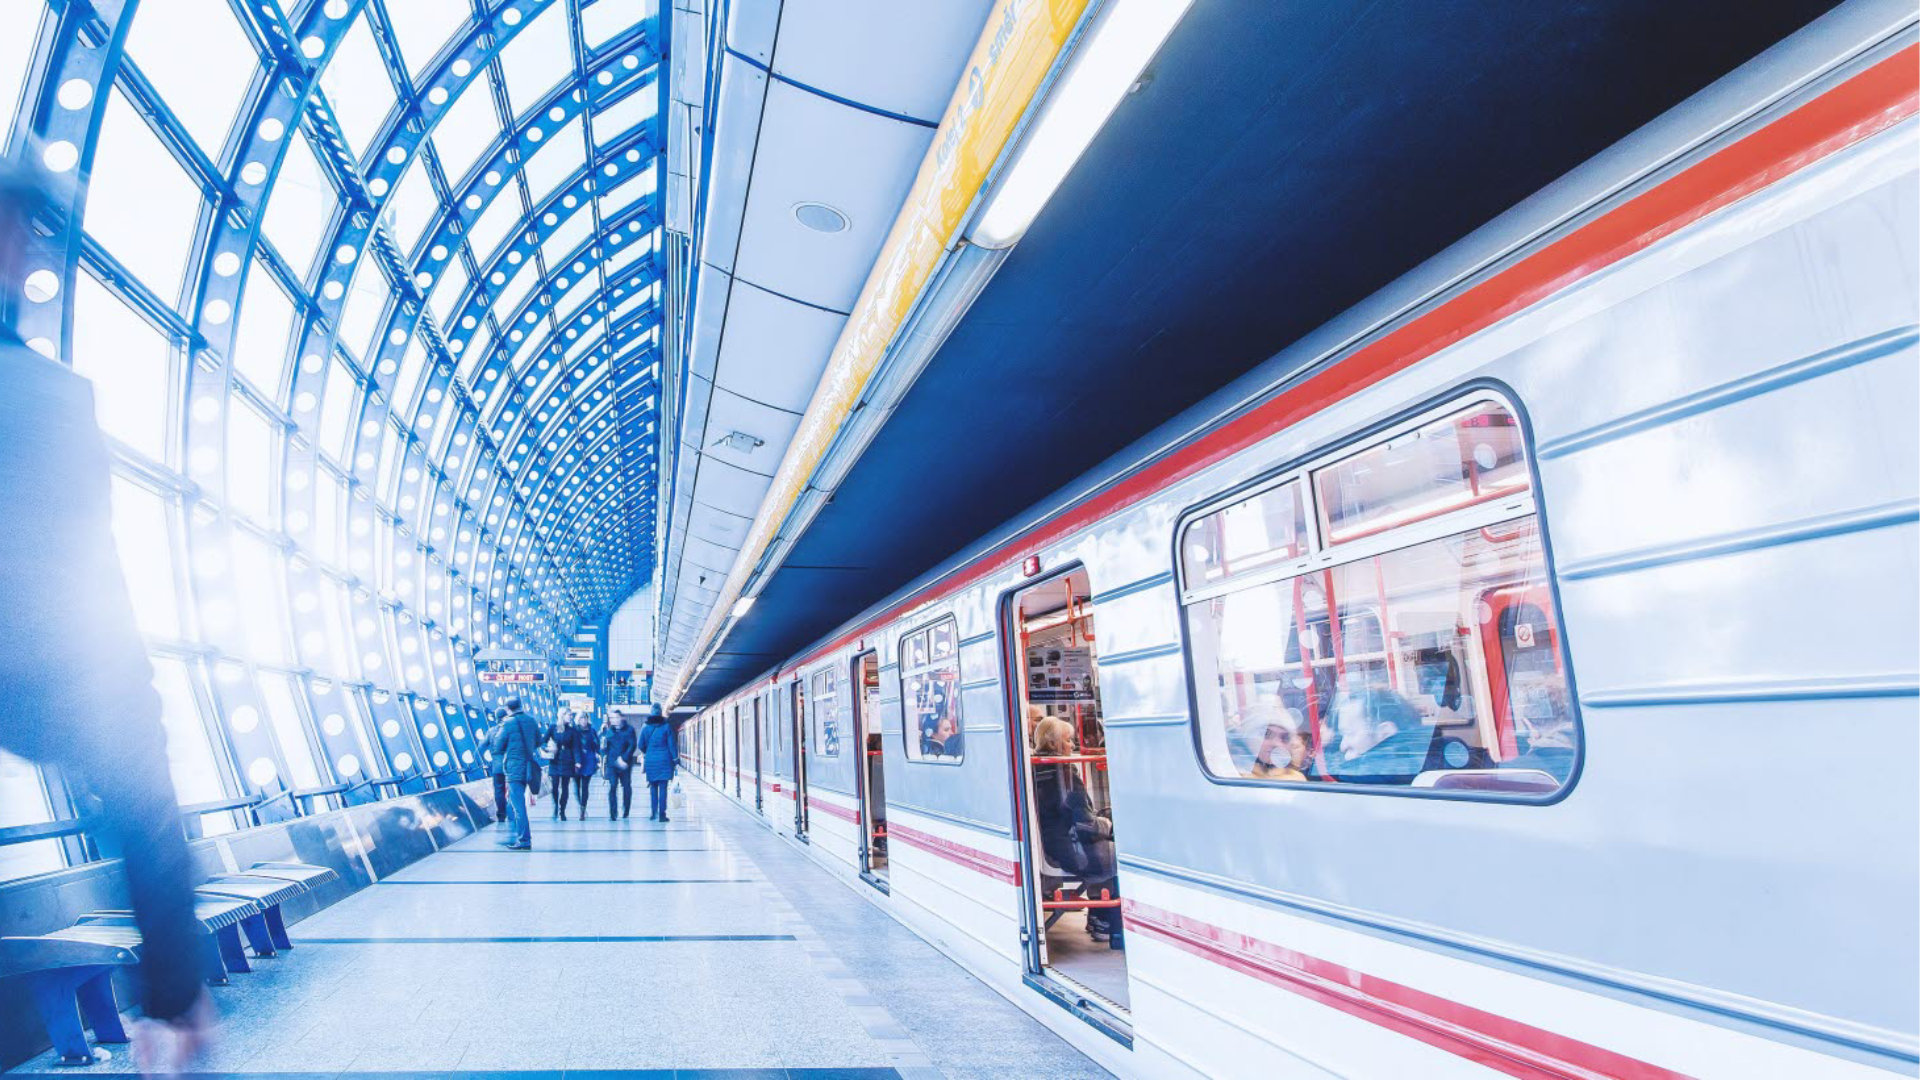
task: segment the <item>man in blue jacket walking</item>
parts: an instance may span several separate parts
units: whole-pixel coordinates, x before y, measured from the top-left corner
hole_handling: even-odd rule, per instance
[[[491,746],[497,765],[505,773],[508,791],[506,805],[513,833],[505,846],[512,850],[531,850],[531,830],[528,809],[529,795],[537,801],[537,785],[540,773],[540,764],[536,756],[541,740],[539,724],[523,711],[523,704],[517,696],[506,701],[507,713],[495,730]]]

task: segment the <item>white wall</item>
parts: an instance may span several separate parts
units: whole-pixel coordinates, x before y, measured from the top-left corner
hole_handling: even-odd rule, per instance
[[[609,670],[629,670],[652,667],[653,647],[653,588],[651,584],[635,592],[617,609],[610,621],[608,630]]]

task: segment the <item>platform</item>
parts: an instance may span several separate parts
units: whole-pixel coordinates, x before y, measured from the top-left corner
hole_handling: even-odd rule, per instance
[[[549,820],[550,802],[536,807],[534,852],[505,852],[494,827],[463,840],[291,928],[297,948],[214,994],[223,1017],[217,1045],[192,1076],[377,1077],[803,1077],[815,1080],[906,1078],[1076,1078],[1108,1075],[1038,1023],[730,804],[689,783],[690,807],[668,823]],[[59,1070],[47,1054],[6,1075],[81,1076],[134,1071],[122,1052],[101,1067]]]

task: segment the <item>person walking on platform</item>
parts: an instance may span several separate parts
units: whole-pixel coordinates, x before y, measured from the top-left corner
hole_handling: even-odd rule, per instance
[[[651,708],[647,721],[639,734],[637,748],[643,759],[645,776],[649,787],[651,813],[649,820],[667,822],[667,799],[669,785],[673,778],[677,762],[677,737],[657,705]]]
[[[585,820],[589,812],[591,781],[599,772],[600,752],[600,740],[591,725],[589,713],[582,709],[573,714],[577,740],[576,757],[575,794],[581,820]]]
[[[518,697],[510,697],[506,703],[505,714],[495,729],[490,745],[497,767],[501,769],[507,785],[506,808],[513,832],[504,845],[513,850],[531,850],[531,831],[529,815],[529,798],[537,802],[540,772],[538,749],[541,743],[539,724],[522,711],[523,705]]]
[[[0,489],[6,492],[6,513],[0,515],[0,622],[0,685],[7,707],[0,719],[0,750],[61,768],[64,779],[83,791],[90,833],[107,856],[118,856],[123,893],[142,938],[135,984],[145,1021],[135,1029],[136,1056],[152,1072],[171,1074],[192,1059],[211,1036],[215,1011],[200,978],[202,928],[194,915],[194,886],[202,876],[187,848],[169,766],[162,707],[110,528],[110,453],[95,418],[95,402],[89,380],[24,344],[8,314],[17,311],[36,223],[56,231],[75,230],[37,176],[0,164]],[[8,997],[11,1009],[26,996]]]
[[[512,820],[508,812],[508,783],[505,771],[503,758],[496,752],[492,752],[489,764],[489,773],[492,783],[497,819],[503,827],[511,827]],[[503,707],[493,714],[494,727],[489,731],[485,745],[491,748],[493,736],[497,734],[509,713]]]
[[[573,778],[578,774],[578,730],[563,713],[547,733],[547,741],[551,747],[552,755],[548,764],[548,775],[552,781],[554,801],[553,819],[566,820]]]
[[[637,750],[637,732],[628,722],[625,712],[615,708],[601,738],[601,749],[608,789],[609,820],[626,818],[630,810],[632,798],[632,771]]]

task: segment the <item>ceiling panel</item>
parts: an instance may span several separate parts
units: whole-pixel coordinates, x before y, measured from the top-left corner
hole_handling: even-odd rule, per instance
[[[781,16],[772,69],[784,77],[881,110],[936,123],[943,113],[992,4],[989,0],[821,0],[787,0]]]
[[[735,268],[736,276],[802,301],[842,312],[850,311],[931,139],[932,130],[863,112],[778,82],[767,88],[767,101]],[[848,228],[836,233],[820,233],[801,225],[793,213],[796,203],[823,202],[848,218]]]
[[[717,384],[781,409],[802,411],[812,395],[831,350],[846,321],[844,316],[796,303],[741,281],[732,291],[721,345]]]

